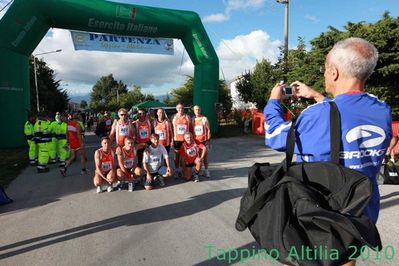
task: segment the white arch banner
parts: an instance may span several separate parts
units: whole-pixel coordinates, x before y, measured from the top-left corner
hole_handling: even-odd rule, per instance
[[[70,31],[75,50],[83,50],[115,52],[143,53],[173,55],[174,51],[173,39],[165,38],[138,37],[134,36],[126,36],[106,34],[75,31]]]

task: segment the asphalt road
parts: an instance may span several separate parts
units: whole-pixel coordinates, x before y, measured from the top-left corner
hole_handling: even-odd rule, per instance
[[[251,136],[213,140],[210,153],[212,178],[208,179],[203,178],[199,183],[169,180],[166,187],[147,191],[140,189],[131,193],[124,191],[96,194],[92,183],[94,150],[100,145],[96,136],[87,136],[89,174],[81,176],[78,161],[68,171],[68,176],[64,178],[59,173],[56,165],[52,165],[49,173],[37,174],[34,168],[27,168],[6,190],[10,197],[14,199],[14,203],[0,207],[0,265],[232,265],[279,265],[268,258],[251,257],[245,261],[240,261],[240,253],[255,252],[259,249],[248,231],[236,232],[234,225],[239,207],[239,201],[247,185],[247,169],[255,162],[281,162],[282,154],[264,148],[262,137]],[[357,265],[399,265],[399,259],[399,186],[386,186],[380,186],[382,197],[382,206],[378,226],[385,249],[378,254],[372,251],[369,259]]]

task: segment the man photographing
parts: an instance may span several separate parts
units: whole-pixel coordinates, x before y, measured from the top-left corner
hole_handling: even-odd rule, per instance
[[[373,72],[378,60],[378,53],[375,47],[364,39],[358,38],[347,38],[335,44],[326,57],[324,74],[325,90],[332,95],[340,113],[341,127],[341,139],[340,164],[360,172],[369,177],[373,187],[373,193],[365,212],[372,222],[377,223],[380,206],[377,182],[377,175],[392,136],[391,125],[391,109],[387,104],[364,92],[366,81]],[[317,103],[304,110],[296,120],[296,140],[295,153],[299,162],[330,161],[330,100],[298,80],[291,84],[295,96],[310,99],[314,99]],[[280,102],[284,97],[282,90],[285,84],[277,84],[272,90],[270,98],[264,110],[266,125],[266,144],[275,150],[284,151],[286,147],[286,139],[291,123],[283,119],[283,114]],[[353,261],[347,265],[354,265]]]

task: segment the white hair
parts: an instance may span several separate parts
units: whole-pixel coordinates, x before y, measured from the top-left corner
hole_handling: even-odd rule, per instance
[[[352,37],[340,41],[335,44],[330,52],[330,56],[329,59],[330,63],[337,66],[344,76],[357,78],[362,81],[366,81],[373,72],[378,60],[378,52],[374,45],[363,39],[359,38]]]

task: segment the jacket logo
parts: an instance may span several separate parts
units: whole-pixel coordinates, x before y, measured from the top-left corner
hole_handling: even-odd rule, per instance
[[[376,126],[370,125],[362,125],[351,129],[346,135],[346,139],[348,143],[361,139],[361,141],[359,147],[362,148],[369,148],[374,147],[379,145],[386,139],[386,135],[384,130],[381,128]]]

